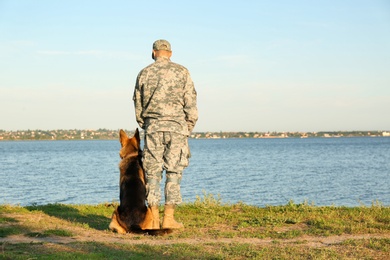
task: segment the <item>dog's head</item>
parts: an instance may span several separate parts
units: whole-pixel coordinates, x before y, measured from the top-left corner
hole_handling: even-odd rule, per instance
[[[122,147],[119,153],[121,159],[131,156],[138,156],[140,153],[140,138],[138,128],[136,128],[135,133],[133,137],[129,138],[125,132],[121,129],[119,135],[120,133],[120,139],[121,147]]]

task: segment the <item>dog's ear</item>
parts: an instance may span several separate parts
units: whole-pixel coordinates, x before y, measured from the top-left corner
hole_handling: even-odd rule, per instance
[[[136,128],[134,136],[135,137],[137,141],[138,147],[140,146],[140,137],[138,128]]]
[[[128,138],[127,134],[121,129],[120,130],[119,137],[122,148],[125,144],[125,142]]]

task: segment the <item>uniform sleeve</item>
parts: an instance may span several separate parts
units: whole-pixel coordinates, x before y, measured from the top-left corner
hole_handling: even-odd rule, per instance
[[[140,74],[137,78],[135,87],[133,97],[135,112],[136,120],[139,125],[143,130],[144,128],[144,120],[142,116],[143,107],[142,104],[141,92],[141,88],[139,80],[140,78]]]
[[[189,73],[188,73],[185,87],[184,96],[184,112],[186,116],[186,121],[188,126],[188,130],[190,134],[191,133],[198,119],[197,100],[197,93],[195,89],[194,85]]]

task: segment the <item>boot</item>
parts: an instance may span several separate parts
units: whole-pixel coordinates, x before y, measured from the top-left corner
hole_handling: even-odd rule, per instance
[[[152,224],[152,229],[155,230],[160,229],[160,223],[159,214],[159,210],[158,206],[151,206],[150,208],[151,210],[153,219]]]
[[[175,205],[167,205],[166,203],[164,211],[164,215],[162,227],[164,229],[177,229],[184,228],[184,225],[181,223],[176,222],[176,221],[174,218],[174,213]]]
[[[160,229],[159,210],[158,206],[149,206],[147,209],[146,215],[144,220],[143,223],[140,224],[140,228],[143,230],[156,230]]]

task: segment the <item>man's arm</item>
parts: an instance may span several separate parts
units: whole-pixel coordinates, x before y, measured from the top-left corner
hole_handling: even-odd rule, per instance
[[[189,73],[188,73],[185,87],[184,98],[184,112],[186,116],[186,121],[188,126],[188,130],[190,134],[191,133],[198,119],[197,100],[197,93],[195,89],[194,85]]]
[[[134,91],[133,97],[135,112],[136,120],[141,128],[144,129],[144,120],[142,117],[142,110],[143,112],[142,102],[141,91],[139,81],[139,77],[138,75]]]

